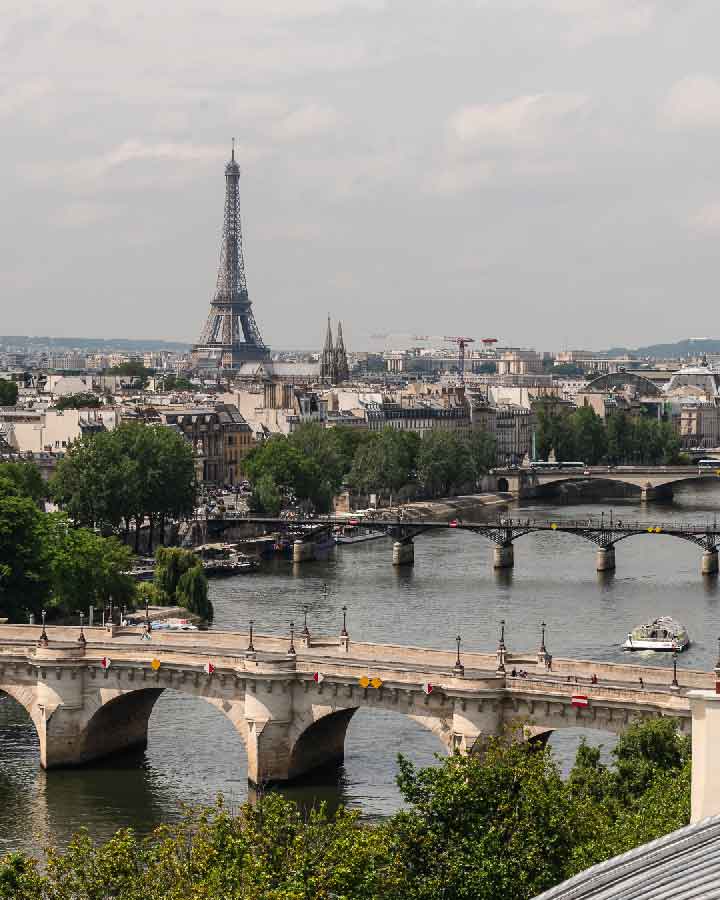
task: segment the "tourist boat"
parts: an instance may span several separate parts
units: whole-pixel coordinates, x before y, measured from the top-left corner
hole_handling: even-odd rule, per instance
[[[624,651],[639,651],[643,650],[681,652],[690,645],[690,639],[686,627],[670,616],[662,616],[652,621],[637,627],[629,634],[623,646]]]
[[[170,618],[168,619],[151,621],[151,630],[164,631],[199,631],[198,627],[192,623],[189,619],[183,618]]]
[[[334,542],[337,544],[353,544],[385,537],[385,533],[381,531],[371,529],[366,527],[362,527],[355,522],[350,522],[348,524],[336,527],[333,533]]]

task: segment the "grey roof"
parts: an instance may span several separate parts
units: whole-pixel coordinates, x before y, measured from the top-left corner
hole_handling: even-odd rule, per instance
[[[720,816],[715,816],[684,828],[590,868],[535,898],[535,900],[641,900],[698,900],[702,898],[720,898]]]

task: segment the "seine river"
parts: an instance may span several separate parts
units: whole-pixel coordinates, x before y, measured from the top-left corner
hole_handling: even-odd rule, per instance
[[[414,569],[397,571],[391,565],[391,541],[384,539],[334,550],[326,561],[293,565],[282,560],[264,564],[259,573],[210,583],[218,628],[244,628],[251,617],[259,631],[287,633],[290,620],[302,621],[302,606],[308,604],[311,630],[336,634],[341,626],[341,606],[347,603],[350,638],[452,648],[459,632],[465,646],[489,651],[496,647],[499,619],[507,621],[506,639],[511,650],[537,647],[540,621],[547,621],[547,647],[554,654],[617,661],[623,658],[620,646],[630,628],[657,614],[673,614],[687,625],[694,642],[679,665],[707,669],[714,663],[720,626],[718,579],[703,579],[699,573],[701,550],[692,544],[662,535],[641,535],[618,544],[616,573],[603,577],[595,572],[594,544],[563,534],[530,535],[517,541],[513,574],[493,573],[490,544],[478,536],[450,531],[418,537]],[[179,817],[183,803],[211,803],[219,792],[235,804],[247,797],[246,760],[242,741],[222,714],[203,701],[166,690],[150,718],[149,745],[144,754],[83,769],[44,773],[40,768],[36,735],[23,710],[7,697],[0,699],[0,853],[17,847],[34,851],[53,842],[62,845],[83,825],[97,838],[107,837],[119,827],[132,826],[142,831]],[[347,734],[345,765],[333,781],[292,788],[286,794],[304,802],[323,800],[359,808],[369,818],[385,816],[397,809],[401,801],[394,781],[399,751],[418,764],[432,764],[443,747],[433,735],[400,714],[361,710],[353,718]],[[637,502],[612,502],[615,516],[665,522],[674,519],[703,522],[714,518],[720,501],[720,490],[704,487],[678,492],[672,505],[640,507]],[[526,504],[513,514],[534,517],[586,517],[611,508],[611,503],[554,507]],[[554,734],[550,742],[566,770],[582,733],[570,730]],[[590,732],[588,737],[610,749],[613,737]],[[634,662],[658,662],[635,657]]]

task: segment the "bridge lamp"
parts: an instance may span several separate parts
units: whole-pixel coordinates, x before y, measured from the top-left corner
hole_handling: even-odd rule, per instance
[[[454,667],[454,674],[460,676],[464,675],[464,667],[461,661],[460,655],[461,637],[460,635],[457,635],[455,641],[456,641],[457,649],[456,659]]]
[[[80,622],[80,633],[78,639],[77,639],[79,644],[84,645],[86,644],[86,639],[84,635],[84,614],[81,610],[79,614]]]
[[[304,605],[303,608],[304,618],[304,622],[302,634],[304,638],[309,638],[310,634],[307,622],[307,617],[309,609],[308,605]]]
[[[249,623],[249,641],[247,649],[247,652],[251,653],[255,652],[253,641],[253,634],[254,620],[250,618]]]
[[[541,623],[541,639],[540,652],[544,654],[546,653],[545,639],[546,629],[546,624],[543,620]]]
[[[296,651],[294,645],[294,622],[290,622],[290,644],[287,653],[291,656],[296,656]]]
[[[343,605],[342,609],[343,615],[343,625],[341,633],[341,637],[347,637],[348,635],[346,624],[347,606]]]
[[[145,608],[145,626],[149,634],[150,629],[149,610],[149,600],[147,595],[144,602]]]
[[[47,647],[49,643],[48,636],[46,632],[46,628],[45,624],[46,620],[46,611],[44,608],[41,612],[42,624],[42,630],[41,635],[38,641],[38,646]]]
[[[673,678],[671,683],[671,687],[675,689],[679,688],[677,677],[677,662],[678,654],[677,650],[674,650],[672,655],[673,665]]]

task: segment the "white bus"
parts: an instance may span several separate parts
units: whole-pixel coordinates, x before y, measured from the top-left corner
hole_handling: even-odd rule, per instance
[[[699,470],[704,471],[710,470],[713,471],[720,470],[720,459],[700,459],[697,464]]]

